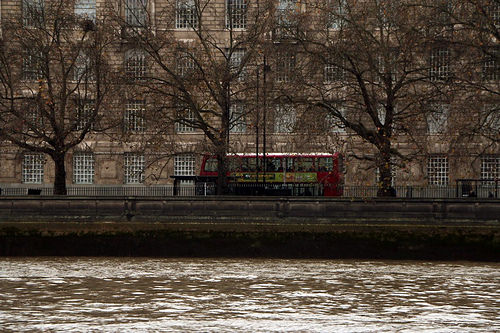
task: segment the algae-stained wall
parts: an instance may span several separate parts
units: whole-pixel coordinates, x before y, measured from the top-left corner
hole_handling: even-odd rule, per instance
[[[254,224],[213,226],[204,223],[168,224],[138,224],[127,222],[123,223],[88,224],[62,223],[25,225],[25,223],[10,224],[0,223],[0,256],[149,256],[172,257],[265,257],[269,258],[378,259],[457,260],[500,261],[500,228],[486,228],[478,226],[416,226],[408,225],[364,226],[356,225],[324,226],[287,224],[279,225]]]

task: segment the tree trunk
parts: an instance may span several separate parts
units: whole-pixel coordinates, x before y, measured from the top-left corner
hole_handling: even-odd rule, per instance
[[[67,195],[66,181],[65,160],[65,153],[57,153],[52,156],[55,164],[55,176],[53,192],[54,195]]]
[[[396,197],[396,192],[392,185],[392,167],[390,149],[390,143],[388,144],[386,143],[380,151],[380,156],[377,163],[379,172],[378,186],[377,197]]]
[[[216,155],[217,160],[218,164],[217,169],[218,173],[217,182],[217,194],[219,195],[226,194],[228,189],[227,178],[227,157],[225,153],[226,152],[221,152],[219,151]]]

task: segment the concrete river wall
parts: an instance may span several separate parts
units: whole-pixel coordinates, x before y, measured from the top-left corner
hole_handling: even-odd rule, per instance
[[[500,261],[500,200],[460,199],[373,199],[363,200],[293,197],[174,197],[156,198],[122,197],[83,198],[77,197],[0,197],[0,256],[24,255],[157,256],[196,256],[322,258],[477,260]]]

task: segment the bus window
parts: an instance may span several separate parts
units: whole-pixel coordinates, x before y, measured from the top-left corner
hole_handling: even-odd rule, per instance
[[[245,172],[255,172],[256,168],[256,163],[255,158],[249,157],[243,157],[241,161],[241,170]]]
[[[321,157],[319,158],[318,159],[318,171],[322,171],[326,172],[327,171],[333,171],[333,159],[330,157]]]
[[[265,171],[272,172],[281,172],[283,171],[282,162],[281,158],[273,157],[275,158],[269,158],[266,160],[267,164],[267,170]]]
[[[248,160],[247,158],[242,158],[241,163],[241,171],[245,172],[249,171]]]
[[[208,172],[217,172],[217,166],[218,164],[216,159],[214,158],[208,158],[205,163],[205,171]]]
[[[240,162],[241,162],[239,157],[230,157],[229,160],[229,171],[232,172],[236,172],[240,170]]]
[[[301,158],[297,158],[295,167],[296,171],[303,172],[310,172],[314,171],[314,159],[309,157],[303,157]]]
[[[286,172],[293,172],[293,160],[295,159],[287,157],[289,158],[285,158],[285,164]]]
[[[245,158],[245,159],[247,162],[248,167],[248,171],[253,172],[257,171],[256,170],[256,159],[252,157],[250,158]]]

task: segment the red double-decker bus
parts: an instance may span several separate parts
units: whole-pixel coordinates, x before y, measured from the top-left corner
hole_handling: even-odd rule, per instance
[[[259,154],[258,158],[255,154],[233,154],[228,156],[228,169],[229,192],[233,194],[265,194],[298,195],[341,196],[343,181],[343,159],[340,153],[331,154],[327,153],[269,153],[264,156]],[[217,161],[214,156],[206,155],[202,160],[200,173],[198,179],[204,182],[215,182],[217,177]]]

